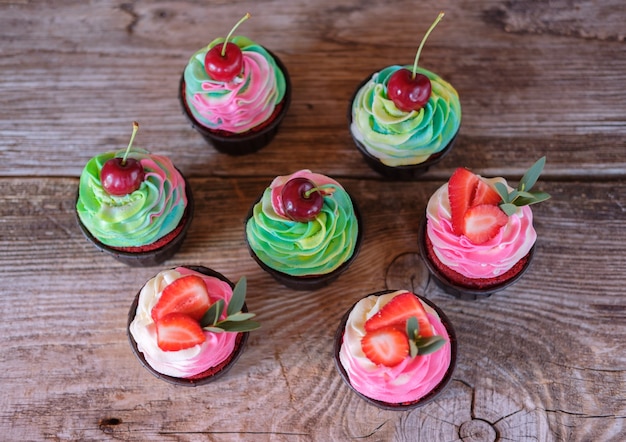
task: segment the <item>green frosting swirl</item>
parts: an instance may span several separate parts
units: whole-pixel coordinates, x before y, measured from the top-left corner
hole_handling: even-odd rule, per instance
[[[153,243],[175,229],[182,218],[187,204],[184,179],[168,158],[150,154],[146,151],[134,149],[127,157],[139,160],[144,168],[145,178],[139,189],[125,196],[112,196],[103,189],[100,180],[100,171],[106,161],[117,156],[122,156],[125,151],[103,153],[90,159],[81,173],[78,198],[76,208],[80,221],[97,240],[110,247],[138,247]]]
[[[352,257],[356,246],[358,231],[358,223],[350,197],[342,187],[334,185],[326,185],[336,189],[331,196],[325,196],[322,211],[315,219],[306,223],[293,221],[277,214],[272,207],[270,187],[265,190],[261,200],[253,208],[253,214],[246,224],[246,232],[249,245],[260,260],[273,269],[294,276],[312,276],[330,273]]]
[[[399,110],[387,95],[387,84],[391,74],[404,67],[400,66],[390,66],[373,75],[371,79],[358,91],[352,104],[352,118],[351,131],[353,136],[364,145],[368,152],[379,159],[383,163],[389,166],[409,165],[423,163],[432,155],[444,149],[457,133],[461,120],[461,108],[458,93],[450,84],[437,75],[425,69],[418,68],[417,72],[425,75],[431,80],[432,92],[428,102],[421,110],[406,112]],[[411,71],[413,66],[404,66]]]

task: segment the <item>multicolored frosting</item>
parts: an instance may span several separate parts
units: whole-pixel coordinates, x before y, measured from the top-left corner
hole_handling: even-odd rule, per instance
[[[233,353],[236,343],[237,333],[224,332],[216,333],[204,330],[205,342],[187,349],[176,351],[164,351],[160,349],[157,343],[156,327],[151,315],[152,308],[156,305],[165,287],[180,277],[192,274],[202,277],[207,287],[211,303],[223,299],[227,307],[232,295],[231,285],[215,277],[205,275],[184,267],[177,268],[163,271],[148,281],[140,291],[136,315],[129,327],[130,332],[137,345],[139,351],[143,353],[145,359],[152,368],[160,373],[174,377],[183,378],[194,376],[222,363]],[[223,312],[221,319],[225,319],[227,313]]]
[[[437,190],[431,197],[428,203],[426,212],[427,222],[426,232],[433,246],[433,250],[438,259],[446,266],[468,278],[475,279],[496,277],[508,271],[521,259],[527,255],[535,243],[537,235],[533,225],[533,217],[531,208],[527,206],[518,207],[515,213],[509,216],[508,221],[493,238],[481,244],[474,244],[463,235],[457,235],[453,230],[451,219],[451,212],[448,193],[448,184],[446,183]],[[498,182],[502,183],[512,190],[503,177],[497,177],[489,179],[481,178],[491,186]]]
[[[103,153],[90,159],[81,173],[78,198],[76,208],[80,221],[97,240],[110,247],[139,247],[153,243],[174,230],[182,219],[187,203],[184,178],[167,157],[151,154],[144,150],[133,149],[127,157],[139,160],[145,171],[145,178],[139,189],[125,196],[112,196],[103,189],[100,178],[100,172],[105,162],[112,158],[123,155],[124,151]]]
[[[370,154],[377,158],[384,164],[391,167],[419,164],[424,162],[432,155],[441,151],[450,143],[457,133],[461,122],[461,108],[458,93],[450,84],[437,75],[425,69],[418,68],[417,72],[425,75],[431,80],[432,92],[428,103],[418,111],[405,112],[398,109],[387,95],[387,84],[391,75],[404,66],[391,66],[373,74],[368,82],[358,90],[352,104],[352,121],[350,129],[354,138],[361,143]],[[412,66],[406,66],[407,69],[412,70]]]
[[[380,295],[371,295],[359,301],[349,314],[344,331],[343,340],[339,353],[339,358],[353,388],[362,394],[372,399],[392,404],[397,404],[417,401],[437,387],[444,377],[451,361],[451,349],[448,333],[436,312],[428,305],[422,302],[435,334],[441,336],[448,341],[442,348],[430,354],[412,357],[408,355],[401,363],[393,367],[375,364],[366,357],[362,349],[361,342],[365,334],[365,322],[374,315],[394,297],[407,291],[402,290]]]
[[[206,54],[213,46],[223,42],[224,38],[216,39],[193,55],[184,70],[185,95],[189,109],[197,121],[207,128],[240,134],[259,126],[270,118],[274,112],[276,105],[282,101],[286,90],[286,78],[270,53],[260,45],[243,36],[235,36],[229,41],[240,47],[243,57],[243,73],[230,82],[216,81],[209,77],[205,69],[204,62]]]
[[[309,170],[301,170],[290,175],[276,177],[264,192],[260,201],[254,205],[251,216],[246,225],[246,233],[249,246],[261,261],[274,270],[293,276],[307,276],[328,274],[336,269],[353,256],[357,241],[358,231],[358,222],[350,196],[338,182],[324,175],[313,173]],[[280,197],[283,185],[293,177],[304,177],[310,179],[317,186],[327,186],[333,195],[325,195],[322,210],[314,220],[307,222],[293,221],[285,215]]]

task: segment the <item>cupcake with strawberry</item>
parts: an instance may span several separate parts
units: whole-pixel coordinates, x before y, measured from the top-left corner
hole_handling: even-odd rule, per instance
[[[245,302],[246,282],[244,277],[235,285],[222,274],[202,266],[184,266],[160,272],[143,286],[131,306],[128,319],[128,332],[131,348],[144,367],[157,377],[176,385],[193,386],[214,381],[225,374],[234,364],[241,354],[250,331],[260,327],[252,318],[256,315],[248,312]]]
[[[194,205],[191,189],[184,177],[169,158],[131,147],[139,126],[137,122],[133,122],[133,133],[125,151],[115,151],[99,154],[90,159],[81,173],[76,203],[76,212],[79,226],[86,238],[100,250],[112,256],[119,261],[131,266],[151,266],[159,264],[173,256],[180,248],[192,221]]]
[[[406,410],[424,405],[441,393],[452,377],[456,362],[457,344],[454,329],[448,318],[434,303],[407,290],[386,290],[369,295],[360,300],[344,315],[336,332],[334,350],[336,367],[344,381],[362,398],[378,407],[394,410]]]
[[[355,144],[370,167],[384,176],[395,179],[413,179],[425,172],[433,165],[439,162],[451,149],[458,133],[461,121],[461,108],[458,94],[452,85],[434,73],[418,66],[418,60],[426,38],[443,16],[442,12],[427,32],[418,49],[413,66],[405,66],[393,65],[376,72],[360,84],[351,102],[348,116],[350,129]]]
[[[251,208],[247,216],[245,225],[246,241],[251,255],[263,269],[284,285],[294,289],[313,290],[327,285],[347,269],[356,257],[361,243],[362,229],[357,207],[342,185],[330,177],[304,169],[289,175],[276,177],[264,191],[260,198]]]
[[[195,129],[220,152],[235,155],[241,155],[254,152],[265,146],[274,138],[290,104],[291,86],[287,69],[276,55],[257,43],[244,36],[231,36],[235,30],[251,14],[246,14],[235,26],[225,38],[217,38],[194,54],[190,59],[183,72],[179,88],[179,97],[183,111]]]
[[[419,244],[422,257],[438,284],[447,292],[461,298],[474,299],[488,296],[507,287],[519,279],[528,267],[532,258],[537,235],[533,225],[533,215],[530,205],[547,200],[550,196],[546,192],[531,191],[545,165],[545,156],[528,170],[514,190],[503,177],[487,179],[473,173],[465,168],[457,168],[448,182],[442,186],[431,196],[426,209],[426,216],[419,233]]]

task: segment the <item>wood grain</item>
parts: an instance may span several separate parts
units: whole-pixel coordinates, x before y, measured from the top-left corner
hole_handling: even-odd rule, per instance
[[[626,68],[623,0],[559,0],[549,1],[465,0],[436,2],[331,0],[195,1],[54,1],[0,0],[0,316],[0,426],[3,440],[47,440],[376,441],[605,441],[626,439],[626,303],[624,299],[626,220]],[[131,269],[100,253],[83,238],[75,222],[74,201],[80,170],[93,154],[127,146],[133,119],[141,123],[136,145],[170,156],[191,182],[197,211],[182,250],[162,267],[200,263],[235,279],[246,274],[249,284],[248,306],[262,322],[236,366],[219,382],[200,388],[178,388],[152,377],[135,359],[126,340],[126,318],[133,296],[160,268]],[[461,164],[487,176],[502,175],[515,182],[533,161],[544,154],[549,159],[540,186],[554,197],[534,209],[538,239],[536,256],[527,274],[515,286],[482,301],[461,301],[444,294],[430,279],[417,250],[417,229],[428,198]],[[386,288],[412,288],[436,302],[453,321],[459,341],[459,360],[450,387],[434,403],[410,412],[383,411],[368,405],[343,384],[332,363],[332,339],[341,316],[360,296]],[[360,206],[365,228],[363,247],[350,269],[329,287],[311,292],[294,292],[278,284],[258,267],[246,250],[243,228],[245,213],[273,177],[303,168],[329,174],[343,183]],[[371,72],[386,65],[411,63],[422,35],[441,8],[447,14],[425,46],[420,64],[439,73],[458,89],[463,107],[462,130],[450,155],[416,182],[388,182],[366,167],[348,133],[346,111],[355,86]],[[276,52],[288,67],[294,87],[292,105],[276,139],[257,154],[236,158],[219,154],[191,129],[181,112],[176,91],[181,71],[193,52],[227,30],[247,9],[253,14],[240,31]]]

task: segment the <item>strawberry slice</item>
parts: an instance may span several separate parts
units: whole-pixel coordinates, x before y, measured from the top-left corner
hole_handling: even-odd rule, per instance
[[[376,364],[392,367],[403,361],[409,355],[409,343],[406,334],[395,328],[382,328],[365,334],[361,341],[361,347],[366,357]]]
[[[403,330],[406,325],[406,321],[411,317],[416,317],[419,325],[419,335],[423,337],[429,337],[433,336],[433,331],[425,310],[419,299],[412,292],[405,292],[396,296],[386,304],[374,315],[366,321],[365,326],[366,332],[374,331],[383,328],[396,327]]]
[[[474,244],[481,244],[495,237],[502,227],[507,224],[508,220],[507,216],[498,206],[483,204],[472,207],[468,210],[464,218],[463,234]]]
[[[479,179],[477,176],[466,168],[460,167],[455,170],[448,183],[448,193],[451,212],[451,218],[453,230],[457,235],[461,235],[463,231],[464,218],[465,214],[471,205]]]
[[[498,205],[502,200],[502,198],[494,188],[493,188],[482,179],[479,178],[474,193],[470,206],[475,206],[484,204],[493,205]]]
[[[151,311],[151,315],[154,321],[157,322],[166,315],[172,313],[183,313],[188,315],[195,320],[200,320],[210,306],[210,301],[206,285],[201,277],[196,275],[188,275],[177,279],[165,287],[158,301]]]
[[[164,351],[176,351],[189,348],[204,342],[206,338],[200,325],[197,321],[188,315],[181,313],[171,313],[162,317],[156,324],[157,343],[160,349]]]

